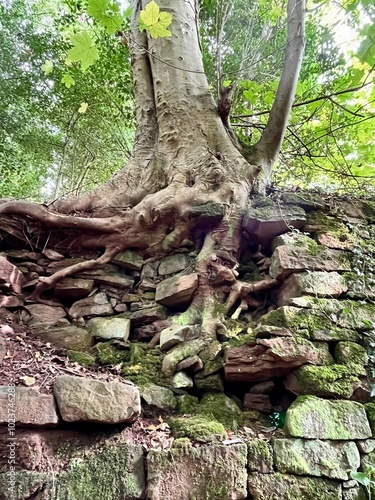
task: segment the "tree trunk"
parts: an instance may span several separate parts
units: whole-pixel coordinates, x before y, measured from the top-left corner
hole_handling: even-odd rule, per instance
[[[237,303],[241,309],[247,309],[248,294],[272,286],[275,281],[266,279],[255,285],[238,282],[236,269],[242,240],[242,220],[254,182],[263,165],[271,166],[272,158],[263,140],[257,150],[257,161],[253,164],[244,158],[231,139],[219,115],[204,72],[198,36],[197,1],[158,0],[159,9],[172,13],[171,37],[152,39],[147,33],[139,31],[138,16],[148,2],[144,0],[133,0],[131,47],[137,126],[134,148],[129,163],[110,181],[81,197],[61,200],[49,208],[25,202],[8,202],[0,205],[0,213],[31,217],[47,230],[57,228],[63,231],[64,238],[50,240],[70,248],[98,248],[103,250],[101,257],[73,266],[46,278],[41,278],[33,296],[35,300],[44,301],[42,293],[63,277],[72,275],[88,268],[105,264],[117,253],[127,248],[138,249],[146,257],[163,256],[183,246],[196,245],[200,251],[196,263],[199,285],[187,315],[189,322],[201,323],[202,338],[212,342],[221,319],[216,312],[218,303],[224,303],[227,311]],[[39,244],[46,244],[42,237]]]

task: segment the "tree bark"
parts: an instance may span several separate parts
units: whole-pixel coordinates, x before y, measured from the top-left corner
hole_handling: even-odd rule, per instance
[[[203,68],[197,23],[197,6],[195,1],[158,0],[159,9],[172,13],[171,37],[152,39],[149,34],[139,31],[138,16],[148,2],[144,0],[133,0],[132,34],[130,42],[137,124],[134,148],[129,163],[110,181],[81,197],[61,200],[49,207],[23,202],[7,202],[0,205],[0,214],[30,217],[46,230],[57,228],[64,231],[60,239],[60,248],[97,248],[102,250],[101,257],[68,268],[40,281],[33,296],[34,300],[43,301],[43,291],[54,286],[59,279],[108,262],[115,254],[127,248],[137,249],[146,257],[166,255],[183,246],[192,246],[194,242],[200,251],[196,263],[199,285],[189,310],[189,317],[200,323],[204,342],[212,341],[222,317],[215,312],[217,303],[225,303],[227,312],[238,303],[237,312],[248,307],[251,301],[248,295],[273,286],[276,282],[266,278],[254,285],[238,282],[237,268],[242,239],[242,217],[248,205],[250,194],[261,167],[269,169],[277,154],[285,128],[298,72],[296,58],[301,57],[301,51],[293,48],[296,37],[303,38],[303,25],[298,24],[303,0],[290,0],[290,30],[286,57],[294,66],[293,78],[287,78],[291,68],[285,69],[266,133],[257,146],[257,161],[251,164],[244,158],[231,139],[219,115],[217,106],[213,99]],[[214,207],[215,216],[207,218],[207,210]],[[39,244],[44,245],[46,240],[40,238]]]

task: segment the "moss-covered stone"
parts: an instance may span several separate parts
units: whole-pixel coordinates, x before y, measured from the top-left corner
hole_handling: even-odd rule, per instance
[[[367,416],[372,432],[373,438],[375,435],[375,402],[372,402],[365,404],[365,407]]]
[[[174,436],[179,438],[186,437],[195,440],[199,440],[209,438],[215,436],[221,436],[225,435],[225,429],[223,425],[211,416],[201,415],[196,416],[182,417],[173,417],[168,420],[171,429]]]
[[[150,450],[147,460],[148,478],[148,499],[153,500],[240,500],[246,498],[247,494],[246,481],[247,476],[246,469],[246,459],[247,449],[244,443],[230,446],[205,446],[198,448],[173,449],[168,452]]]
[[[224,425],[226,429],[230,429],[234,431],[238,430],[238,427],[242,425],[243,420],[243,416],[241,411],[234,401],[222,393],[208,393],[203,395],[201,402],[197,411],[199,414],[204,415],[211,416]]]
[[[369,303],[363,304],[351,300],[321,299],[310,297],[304,299],[304,308],[300,308],[291,306],[284,306],[270,312],[262,318],[262,323],[290,329],[297,333],[301,330],[308,330],[311,338],[315,340],[326,340],[330,341],[339,340],[357,341],[358,337],[355,330],[364,331],[371,329],[372,325],[375,321],[375,304]]]
[[[108,342],[101,342],[95,345],[95,350],[100,364],[107,365],[116,365],[122,362],[125,362],[129,360],[130,355],[128,350],[119,349],[110,341]]]
[[[253,439],[247,443],[248,451],[248,469],[250,472],[273,473],[273,452],[270,443],[262,439]]]
[[[365,374],[363,366],[359,365],[340,365],[337,364],[328,366],[321,366],[305,365],[293,372],[286,380],[285,385],[289,390],[298,395],[314,395],[332,397],[336,397],[348,399],[353,395],[355,383],[359,382],[357,374]]]
[[[143,388],[154,384],[162,386],[167,384],[169,386],[169,382],[164,375],[162,371],[162,365],[164,356],[158,349],[149,349],[147,344],[139,343],[130,343],[130,357],[129,361],[123,364],[122,372],[124,377],[135,383],[138,387]]]
[[[289,408],[286,415],[286,423],[284,430],[288,436],[312,439],[349,440],[362,439],[366,439],[371,436],[371,430],[367,418],[364,406],[357,402],[341,400],[333,401],[326,400],[313,396],[299,396],[292,404]]]
[[[82,451],[76,458],[72,458],[65,471],[61,472],[35,473],[37,472],[16,471],[16,495],[3,496],[3,500],[23,500],[34,492],[42,490],[44,494],[43,499],[54,500],[121,500],[125,498],[142,498],[145,490],[145,476],[143,451],[141,447],[132,447],[125,444],[118,444],[114,446],[106,446],[99,450],[93,448]],[[7,492],[7,479],[6,474],[0,474],[0,492]]]
[[[141,395],[148,405],[164,410],[170,410],[175,409],[177,405],[177,401],[174,395],[173,391],[168,388],[155,385],[149,385],[142,390]]]
[[[68,354],[69,359],[74,362],[76,362],[80,365],[84,367],[88,367],[94,365],[96,361],[94,356],[91,355],[82,351],[68,350],[67,354]]]
[[[190,414],[194,414],[198,408],[199,402],[198,398],[188,394],[184,394],[180,396],[177,396],[177,409],[180,414],[188,415]]]
[[[251,498],[255,498],[258,500],[314,500],[318,499],[325,500],[342,500],[342,487],[340,482],[326,479],[303,477],[279,473],[271,474],[250,473],[248,481],[248,487]]]
[[[368,356],[365,348],[360,345],[353,342],[339,342],[335,347],[335,351],[334,356],[337,363],[349,365],[366,366],[368,363]]]
[[[224,386],[222,378],[219,374],[215,374],[204,378],[195,377],[195,383],[196,387],[199,391],[206,392],[224,392]]]
[[[360,465],[360,457],[358,449],[355,443],[351,441],[343,442],[315,440],[291,439],[273,439],[275,463],[276,467],[279,472],[310,476],[321,476],[333,479],[347,480],[350,479],[350,472],[358,469]]]

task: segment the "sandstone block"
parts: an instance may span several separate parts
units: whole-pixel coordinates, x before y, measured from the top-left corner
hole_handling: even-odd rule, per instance
[[[350,472],[358,469],[360,465],[360,457],[358,449],[355,443],[351,441],[345,442],[314,440],[292,439],[273,439],[275,462],[276,467],[279,472],[307,476],[327,477],[331,479],[335,479],[346,480],[350,479]]]
[[[14,392],[10,392],[9,386],[0,386],[0,424],[6,424],[11,421],[8,412],[8,407],[12,412],[16,425],[31,426],[56,426],[59,420],[55,402],[53,395],[47,394],[41,394],[36,388],[18,387],[14,387]]]
[[[188,275],[172,277],[163,281],[157,286],[156,291],[155,300],[165,306],[171,308],[176,308],[188,306],[198,285],[198,277],[196,273],[193,273]]]
[[[366,439],[372,436],[364,405],[352,401],[338,400],[334,401],[321,399],[314,396],[303,396],[297,398],[288,409],[286,416],[286,424],[284,429],[287,435],[294,437],[299,437],[311,439],[346,440]]]
[[[228,446],[204,446],[200,448],[173,449],[168,452],[150,450],[147,457],[148,483],[148,491],[147,498],[151,500],[191,500],[192,498],[203,499],[228,500],[242,500],[247,498],[246,483],[247,471],[246,473],[247,450],[246,445],[242,444]]]
[[[60,376],[55,379],[54,386],[54,392],[61,415],[64,421],[69,422],[92,422],[108,424],[115,424],[123,422],[132,422],[139,416],[141,407],[139,390],[135,386],[114,382],[104,382],[87,378],[83,378],[72,376]]]

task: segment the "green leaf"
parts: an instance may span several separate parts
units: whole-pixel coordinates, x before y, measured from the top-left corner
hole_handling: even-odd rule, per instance
[[[88,0],[87,8],[86,10],[87,14],[94,18],[95,20],[100,21],[109,5],[109,0]]]
[[[368,487],[370,484],[370,480],[368,476],[365,473],[361,472],[353,472],[353,470],[350,474],[351,478],[366,487]]]
[[[89,66],[90,66],[99,58],[99,54],[94,42],[88,32],[80,32],[82,33],[71,34],[71,42],[73,46],[68,53],[68,60],[81,63],[81,67],[84,72]]]
[[[108,15],[103,16],[100,22],[107,30],[110,34],[114,34],[117,31],[121,30],[123,23],[123,19],[121,15],[118,14],[110,16]]]
[[[65,85],[68,89],[75,84],[75,80],[73,78],[70,74],[66,73],[67,74],[64,74],[61,80],[61,83],[65,84]]]
[[[158,6],[154,0],[153,0],[146,5],[145,9],[140,12],[139,21],[140,29],[142,32],[145,28],[149,32],[152,38],[164,37],[171,36],[171,32],[168,28],[172,21],[172,15],[166,12],[161,12]]]
[[[41,65],[41,68],[45,75],[51,74],[53,71],[54,66],[52,61],[45,61],[45,63]]]

